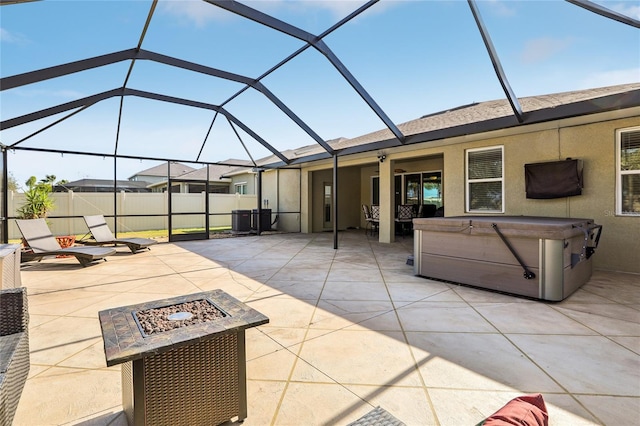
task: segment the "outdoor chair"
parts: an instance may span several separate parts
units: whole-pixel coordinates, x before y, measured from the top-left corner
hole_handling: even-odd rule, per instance
[[[23,262],[35,260],[39,261],[46,257],[63,255],[74,256],[82,266],[86,266],[100,260],[106,260],[105,257],[116,253],[116,249],[103,247],[77,247],[77,246],[62,248],[51,232],[45,220],[46,219],[16,219],[16,223],[22,235],[28,246],[24,248],[21,254],[21,261]]]
[[[376,233],[378,231],[379,221],[378,219],[374,219],[368,206],[364,204],[363,203],[362,207],[366,223],[365,234],[367,234],[370,230],[372,236],[374,232],[374,229]]]
[[[118,245],[118,244],[125,245],[129,248],[132,253],[137,253],[137,252],[145,249],[150,250],[150,246],[157,243],[156,240],[145,238],[116,238],[108,226],[103,215],[92,215],[90,216],[84,216],[84,219],[92,239],[85,240],[84,238],[77,242],[82,244],[91,245],[105,245],[109,244]]]
[[[399,225],[401,233],[404,237],[406,226],[409,225],[409,229],[411,229],[414,216],[414,209],[413,205],[409,204],[403,205],[398,205],[397,214],[395,221]]]
[[[28,327],[29,319],[26,287],[0,290],[0,425],[11,425],[29,372],[30,364]]]

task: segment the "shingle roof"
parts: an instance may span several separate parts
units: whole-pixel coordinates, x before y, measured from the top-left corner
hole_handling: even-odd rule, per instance
[[[500,99],[470,104],[428,115],[403,123],[397,126],[412,144],[466,134],[476,133],[519,125],[507,99]],[[633,94],[635,97],[633,102],[634,106],[640,106],[640,83],[632,83],[591,89],[520,98],[519,101],[525,117],[525,125],[527,117],[531,117],[530,123],[570,117],[572,112],[560,109],[562,107],[573,106],[585,102],[597,104],[598,100],[613,95]],[[391,131],[387,128],[353,138],[340,138],[327,143],[336,150],[355,151],[368,145],[395,139]],[[310,145],[295,149],[284,151],[284,155],[293,160],[326,154],[319,145]],[[280,162],[278,158],[273,155],[256,161],[260,165],[264,166]],[[459,128],[459,134],[450,131],[447,136],[442,130]],[[490,126],[473,126],[480,123],[494,123]]]
[[[513,111],[507,99],[500,99],[472,104],[421,117],[398,125],[399,129],[407,136],[491,120],[513,116]],[[519,100],[524,114],[538,111],[595,99],[614,94],[622,93],[634,90],[640,90],[640,83],[636,83],[584,90],[520,98]],[[378,131],[350,139],[346,139],[335,145],[335,150],[390,139],[394,135],[387,129]]]
[[[67,188],[80,187],[113,187],[113,179],[96,179],[84,178],[82,179],[63,184],[55,184],[58,186]],[[117,187],[146,188],[149,182],[139,181],[117,180]]]
[[[223,175],[237,168],[237,166],[215,165],[209,165],[209,181],[219,181],[223,179]],[[179,176],[180,179],[199,180],[207,180],[207,167],[202,167],[202,168],[189,172]]]
[[[160,165],[138,172],[131,176],[129,179],[134,176],[157,176],[166,177],[167,173],[167,168],[166,164],[160,164]],[[170,165],[170,177],[176,177],[189,172],[196,170],[196,169],[187,165],[181,163],[172,162]]]

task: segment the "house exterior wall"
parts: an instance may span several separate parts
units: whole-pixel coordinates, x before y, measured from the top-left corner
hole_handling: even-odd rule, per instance
[[[313,190],[313,171],[307,168],[303,168],[301,171],[300,181],[301,179],[300,210],[300,229],[302,233],[308,233],[312,232],[312,218],[316,215],[312,213],[313,205],[312,188]]]
[[[339,204],[339,214],[351,215],[353,210],[359,213],[358,226],[364,226],[360,204],[371,203],[371,177],[377,171],[391,173],[397,168],[420,171],[440,168],[443,172],[443,197],[446,217],[469,214],[465,210],[466,189],[465,172],[465,153],[467,149],[496,146],[504,146],[504,177],[505,187],[503,197],[505,215],[516,215],[590,218],[603,226],[602,236],[594,258],[594,267],[599,269],[640,273],[640,216],[615,216],[616,188],[616,130],[640,125],[640,107],[623,110],[497,131],[479,135],[470,135],[452,139],[390,149],[385,152],[387,158],[383,164],[378,163],[376,152],[355,155],[347,161],[341,160],[342,165],[359,166],[357,181],[361,187],[357,206],[353,203]],[[569,157],[583,160],[584,172],[584,187],[582,195],[548,200],[527,199],[525,191],[524,165],[530,163],[561,160]],[[319,230],[317,216],[321,216],[321,182],[331,176],[331,162],[326,161],[313,163],[306,170],[313,172],[313,183],[309,197],[303,193],[302,204],[309,203],[310,222],[314,224],[310,232]],[[383,185],[381,173],[380,202],[392,199],[392,183]],[[392,224],[387,224],[387,232],[381,223],[379,238],[381,242],[393,241]],[[353,195],[347,185],[348,179],[339,179],[340,190]],[[392,211],[387,211],[385,217],[392,221]]]
[[[490,138],[470,143],[446,147],[443,151],[445,160],[444,184],[445,188],[444,204],[446,216],[465,215],[465,179],[464,162],[466,149],[504,145],[505,189],[503,201],[506,215],[548,216],[584,218],[594,219],[597,224],[603,225],[603,231],[594,261],[595,268],[640,273],[640,217],[615,216],[616,182],[616,146],[615,133],[616,129],[640,125],[640,117],[633,118],[564,126],[560,123],[556,128],[544,129],[522,134]],[[526,198],[524,172],[524,164],[560,160],[567,158],[582,159],[584,186],[581,196],[544,200]]]
[[[338,229],[343,230],[350,228],[356,228],[361,226],[360,218],[361,212],[360,208],[361,190],[359,183],[361,179],[361,172],[359,167],[338,167]],[[313,208],[314,213],[312,216],[312,228],[311,232],[320,232],[332,229],[333,228],[325,228],[322,210],[324,202],[324,196],[323,189],[325,183],[333,183],[333,169],[313,171],[312,186]]]
[[[324,170],[313,172],[312,179],[312,192],[313,200],[312,198],[313,213],[311,216],[311,228],[310,232],[321,232],[325,230],[329,230],[331,228],[324,228],[323,223],[323,211],[322,211],[324,204],[323,194],[324,184],[327,183],[332,182],[332,169]]]
[[[247,187],[247,194],[256,194],[256,173],[243,173],[245,174],[235,175],[231,177],[230,189],[230,193],[235,193],[235,184],[246,183]]]
[[[162,182],[167,180],[166,176],[148,175],[136,175],[129,180],[136,181],[143,181],[147,182],[151,184]]]
[[[263,208],[270,208],[272,211],[272,223],[275,219],[277,214],[277,221],[273,226],[276,230],[286,232],[300,232],[301,227],[300,218],[301,170],[297,169],[277,169],[263,173],[262,179],[263,183],[262,196]],[[268,202],[265,206],[265,200]]]

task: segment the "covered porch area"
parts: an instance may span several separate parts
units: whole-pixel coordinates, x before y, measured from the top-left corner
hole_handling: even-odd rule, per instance
[[[339,250],[331,248],[332,233],[297,233],[158,244],[150,251],[131,256],[124,250],[98,266],[83,268],[71,259],[52,259],[22,267],[22,282],[29,292],[31,369],[15,418],[14,425],[125,425],[119,367],[106,367],[97,314],[99,310],[220,288],[269,317],[270,323],[247,331],[248,416],[243,425],[347,425],[379,406],[407,425],[471,425],[479,422],[517,395],[542,392],[548,407],[551,425],[636,424],[640,410],[640,276],[595,270],[590,281],[562,303],[547,303],[416,277],[406,261],[413,249],[411,237],[386,244],[355,230],[339,232]]]

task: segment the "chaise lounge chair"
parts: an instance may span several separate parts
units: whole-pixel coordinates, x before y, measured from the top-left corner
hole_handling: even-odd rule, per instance
[[[82,266],[86,266],[96,261],[103,260],[106,256],[115,254],[116,250],[112,248],[100,247],[72,247],[62,248],[51,232],[44,219],[17,219],[16,224],[30,248],[22,251],[21,258],[22,262],[34,260],[40,261],[43,257],[65,255],[73,256],[79,261]]]
[[[133,253],[146,249],[150,250],[149,246],[157,243],[156,240],[145,238],[116,238],[108,226],[103,215],[94,215],[90,216],[83,216],[93,240],[80,240],[80,243],[89,245],[122,244],[126,245],[131,251]]]

